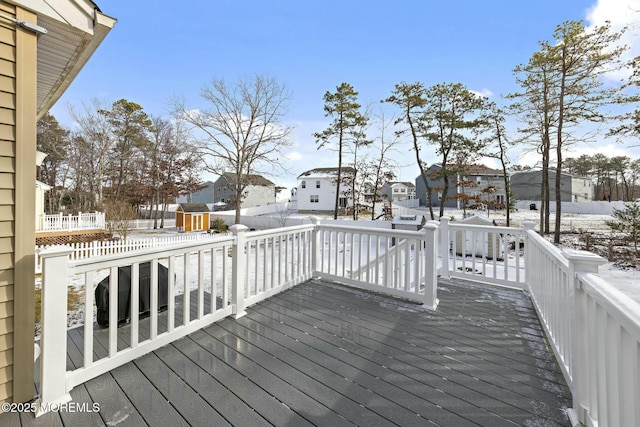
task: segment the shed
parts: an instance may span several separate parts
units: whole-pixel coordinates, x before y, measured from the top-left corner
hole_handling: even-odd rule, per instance
[[[502,251],[501,245],[502,243],[498,234],[491,232],[455,230],[455,241],[456,255],[466,255],[480,257],[485,257],[492,260],[496,254],[499,257]],[[476,216],[471,216],[456,222],[459,224],[469,225],[492,226],[496,225],[493,220]]]
[[[181,203],[176,210],[176,226],[179,231],[189,232],[196,231],[205,231],[209,229],[210,219],[210,211],[207,205],[203,203]]]
[[[421,215],[395,215],[392,221],[392,229],[404,230],[413,231],[418,231],[422,228],[425,223],[425,218]]]
[[[426,221],[424,215],[396,215],[392,221],[392,229],[400,230],[415,231],[419,231],[424,225]],[[392,238],[392,245],[395,245],[395,238]]]

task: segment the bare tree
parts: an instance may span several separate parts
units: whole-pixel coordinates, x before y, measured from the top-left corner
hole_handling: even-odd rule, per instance
[[[385,183],[395,178],[394,166],[388,156],[390,152],[395,150],[395,147],[400,141],[397,133],[388,131],[397,120],[397,116],[386,117],[383,108],[380,112],[374,116],[377,126],[378,132],[378,136],[373,144],[373,148],[378,150],[377,160],[372,164],[371,175],[365,179],[371,183],[372,191],[372,220],[375,219],[375,207],[377,202],[382,201],[382,188]]]
[[[81,156],[78,160],[82,159],[86,166],[85,171],[88,182],[91,208],[95,208],[101,204],[103,199],[103,184],[108,165],[108,153],[112,146],[111,127],[108,118],[98,112],[109,108],[105,102],[98,99],[93,99],[90,104],[83,103],[80,112],[72,106],[69,107],[69,113],[79,127],[76,136],[72,141],[83,144],[82,150],[77,150]]]
[[[223,79],[214,79],[201,90],[201,96],[207,103],[207,108],[202,110],[188,109],[183,99],[177,98],[173,99],[173,108],[178,116],[193,126],[203,135],[201,148],[206,158],[206,169],[216,174],[220,174],[226,171],[235,177],[235,199],[241,202],[246,188],[250,183],[247,178],[251,175],[266,172],[260,168],[284,168],[282,151],[291,145],[290,135],[292,127],[283,124],[282,119],[287,110],[290,94],[284,85],[279,84],[274,78],[259,75],[249,79],[239,79],[230,85]],[[241,203],[236,206],[235,223],[239,223]]]

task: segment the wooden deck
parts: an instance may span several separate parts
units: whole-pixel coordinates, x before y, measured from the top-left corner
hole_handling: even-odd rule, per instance
[[[71,390],[73,403],[99,403],[99,412],[51,412],[35,420],[31,413],[7,413],[0,415],[1,426],[81,426],[104,425],[133,426],[263,426],[421,425],[460,426],[569,425],[564,411],[571,403],[570,393],[547,345],[529,298],[520,292],[457,281],[439,282],[440,306],[435,314],[411,303],[316,280],[312,280],[247,309],[248,315],[238,320],[226,319]],[[81,329],[70,331],[68,365],[76,365],[81,358]],[[127,343],[127,328],[121,328],[121,343]],[[99,345],[95,349],[98,358],[105,349]]]

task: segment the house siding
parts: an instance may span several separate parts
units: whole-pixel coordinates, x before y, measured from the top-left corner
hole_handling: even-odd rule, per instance
[[[241,202],[241,208],[247,208],[267,205],[275,202],[275,184],[269,185],[247,185],[245,189],[245,195]],[[223,174],[214,184],[214,202],[223,202],[229,204],[229,201],[235,197],[235,189],[232,184],[230,184],[226,177]]]
[[[492,186],[497,190],[493,198],[500,197],[504,199],[506,195],[504,177],[500,171],[492,171],[481,170],[464,176],[465,180],[476,181],[476,186],[467,186],[463,187],[455,184],[461,177],[457,175],[449,177],[449,187],[446,201],[441,199],[442,194],[442,190],[436,191],[435,189],[444,187],[444,179],[436,179],[428,178],[427,180],[432,191],[432,207],[439,207],[444,203],[444,206],[450,208],[459,208],[459,202],[456,196],[463,192],[470,196],[481,193],[483,189]],[[420,201],[420,206],[427,206],[427,200],[426,189],[422,176],[418,176],[415,182],[416,196]],[[428,175],[442,168],[438,165],[434,164],[428,168]]]
[[[25,401],[33,398],[34,281],[35,203],[36,74],[37,39],[34,33],[19,29],[10,21],[1,20],[0,25],[0,402]],[[37,22],[36,15],[17,6],[0,1],[0,13],[29,22]]]
[[[511,177],[511,188],[514,194],[516,200],[530,200],[535,201],[540,200],[542,175],[542,171],[528,171],[514,173]],[[563,173],[561,176],[561,201],[564,202],[588,201],[593,200],[593,186],[588,178],[577,178]],[[550,200],[555,202],[555,171],[549,171]],[[585,198],[585,192],[588,196]]]

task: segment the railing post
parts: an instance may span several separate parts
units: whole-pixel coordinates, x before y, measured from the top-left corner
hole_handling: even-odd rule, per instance
[[[310,269],[313,275],[318,269],[318,262],[319,240],[319,227],[321,220],[319,217],[311,216],[310,220],[314,226],[312,233],[311,246],[312,244],[311,253],[311,267]]]
[[[590,383],[589,366],[591,365],[590,358],[596,356],[590,353],[588,342],[588,328],[587,299],[586,294],[577,275],[581,273],[598,273],[599,266],[607,263],[605,259],[590,252],[565,249],[562,254],[569,260],[569,279],[573,280],[574,298],[574,307],[570,308],[572,315],[572,373],[571,371],[572,381],[573,408],[569,409],[568,414],[573,425],[576,418],[583,425],[592,425],[587,421],[590,416],[595,415],[597,420],[597,414],[590,414],[590,388],[596,385]]]
[[[67,333],[67,275],[68,258],[73,249],[67,246],[56,246],[42,250],[39,254],[42,264],[41,315],[41,328],[40,385],[40,395],[37,405],[36,417],[48,411],[51,405],[59,404],[70,401],[71,397],[66,387]]]
[[[425,245],[424,250],[424,289],[423,304],[428,308],[432,310],[436,309],[438,304],[437,293],[437,278],[438,228],[435,224],[428,223],[420,230],[424,233],[423,240]]]
[[[245,307],[245,289],[244,285],[245,275],[247,267],[245,249],[246,244],[245,242],[247,229],[249,228],[241,224],[235,224],[229,228],[235,237],[232,249],[232,304],[234,307],[234,318],[240,318],[246,314]]]
[[[442,278],[448,279],[450,278],[449,269],[449,250],[450,245],[449,226],[449,219],[444,217],[440,217],[439,236],[439,248],[441,261],[441,265],[439,273]]]
[[[526,292],[530,292],[529,276],[527,273],[531,267],[533,269],[531,255],[531,250],[529,250],[529,231],[533,231],[535,228],[535,222],[529,221],[523,221],[524,237],[524,259],[525,263],[524,274],[524,288]]]

